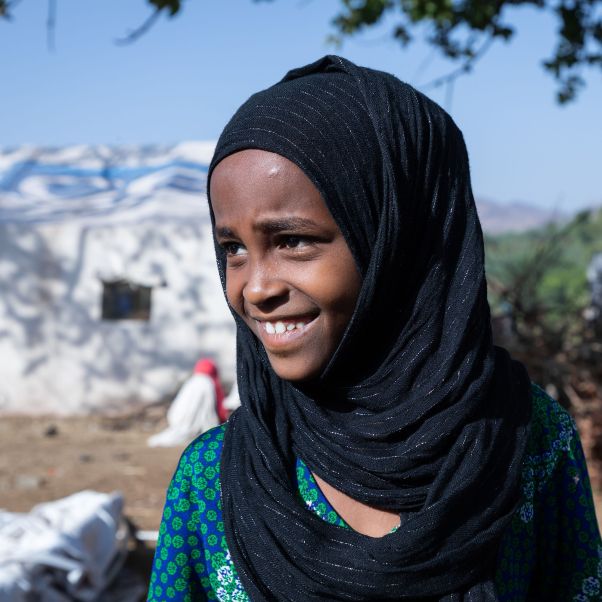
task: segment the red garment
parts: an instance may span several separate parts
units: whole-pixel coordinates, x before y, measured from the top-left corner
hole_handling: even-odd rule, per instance
[[[200,373],[209,376],[213,381],[215,389],[216,401],[216,409],[220,422],[225,422],[228,417],[228,411],[224,408],[223,403],[225,397],[223,389],[220,381],[216,364],[212,360],[205,358],[196,362],[194,369],[194,373]]]

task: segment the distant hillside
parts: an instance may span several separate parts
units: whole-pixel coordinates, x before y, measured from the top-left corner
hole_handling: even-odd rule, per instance
[[[509,232],[502,234],[486,233],[485,241],[487,272],[489,284],[498,284],[497,289],[504,288],[509,295],[518,294],[518,289],[522,287],[525,297],[522,301],[523,305],[527,305],[558,314],[559,318],[566,319],[573,311],[579,311],[588,304],[590,294],[586,278],[586,270],[594,254],[602,252],[602,208],[579,212],[570,220],[556,226],[542,227],[525,232]],[[501,300],[492,289],[490,299],[495,308]]]
[[[483,229],[486,233],[494,235],[509,232],[521,232],[539,228],[552,222],[563,222],[571,217],[566,213],[555,209],[546,209],[520,202],[515,202],[506,204],[483,199],[477,199],[477,208]]]

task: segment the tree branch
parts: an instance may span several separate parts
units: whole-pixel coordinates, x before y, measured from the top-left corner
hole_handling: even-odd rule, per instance
[[[128,33],[125,37],[119,38],[115,41],[119,45],[126,45],[134,42],[149,31],[154,25],[158,19],[163,8],[156,8],[151,14],[139,27]]]
[[[476,52],[470,57],[465,60],[463,64],[444,75],[436,78],[419,87],[422,90],[426,90],[439,87],[444,84],[449,84],[455,81],[459,77],[471,71],[475,63],[485,55],[494,40],[494,37],[490,35]]]
[[[0,0],[0,17],[9,20],[13,17],[11,12],[14,7],[19,4],[23,0]]]
[[[56,16],[56,11],[57,7],[56,0],[48,0],[47,20],[46,24],[47,34],[47,47],[49,52],[53,52],[55,49],[55,38]]]

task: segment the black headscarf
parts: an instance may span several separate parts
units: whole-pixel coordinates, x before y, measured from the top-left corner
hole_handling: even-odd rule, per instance
[[[289,73],[281,82],[251,97],[234,115],[219,139],[209,173],[226,156],[249,147],[277,153],[296,163],[315,184],[347,241],[363,279],[354,315],[331,361],[317,381],[303,388],[282,380],[272,371],[263,346],[237,316],[238,383],[242,406],[229,420],[220,467],[226,539],[241,581],[253,601],[366,600],[430,599],[483,601],[496,599],[493,582],[498,544],[516,506],[530,414],[530,387],[525,369],[492,343],[484,270],[482,235],[471,190],[468,161],[462,135],[447,113],[419,92],[388,74],[360,67],[340,57],[330,56]],[[298,497],[294,469],[297,456],[330,485],[361,502],[400,513],[401,527],[383,538],[373,538],[327,523],[304,507]],[[219,272],[225,286],[225,256],[216,244]]]

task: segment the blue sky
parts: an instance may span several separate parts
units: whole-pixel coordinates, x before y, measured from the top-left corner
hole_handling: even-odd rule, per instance
[[[476,196],[504,202],[519,201],[566,210],[602,202],[600,175],[602,171],[602,79],[599,71],[589,73],[588,85],[576,103],[560,108],[554,101],[555,82],[542,71],[539,62],[553,51],[555,22],[532,9],[517,9],[507,15],[519,30],[510,44],[497,43],[477,66],[475,72],[456,81],[450,103],[444,88],[424,88],[425,84],[454,67],[435,57],[429,47],[420,43],[405,51],[387,36],[391,23],[345,42],[339,50],[324,42],[333,29],[329,23],[339,7],[339,0],[279,0],[255,3],[250,0],[188,0],[180,17],[162,20],[145,36],[129,47],[116,45],[115,40],[137,26],[149,13],[144,0],[59,0],[55,52],[46,49],[46,1],[22,0],[11,23],[0,22],[3,91],[0,97],[0,147],[28,143],[56,146],[78,143],[135,144],[215,139],[235,109],[252,93],[279,80],[288,69],[307,63],[327,53],[338,53],[358,63],[387,71],[416,86],[448,109],[464,133],[471,161],[473,185]]]

